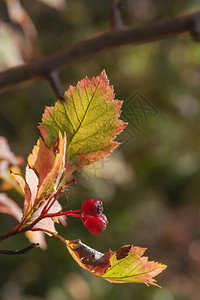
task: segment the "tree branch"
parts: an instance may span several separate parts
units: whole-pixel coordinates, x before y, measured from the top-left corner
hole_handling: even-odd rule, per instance
[[[9,69],[0,73],[0,90],[10,88],[14,85],[39,77],[46,77],[46,74],[67,66],[79,60],[90,56],[100,52],[101,51],[109,50],[113,48],[128,44],[141,44],[155,41],[165,39],[170,37],[174,37],[179,34],[186,32],[190,33],[196,40],[200,40],[200,33],[199,29],[200,11],[198,12],[180,17],[158,20],[139,27],[125,30],[116,31],[110,31],[84,41],[72,47],[42,58],[35,60],[28,64]]]
[[[14,255],[25,254],[27,253],[34,248],[40,245],[37,243],[31,243],[30,245],[25,248],[24,248],[20,250],[0,250],[0,254],[7,255]]]
[[[112,28],[116,30],[118,29],[122,29],[123,27],[123,22],[121,16],[120,10],[119,8],[120,4],[120,0],[112,0],[112,1],[110,9],[110,19]]]

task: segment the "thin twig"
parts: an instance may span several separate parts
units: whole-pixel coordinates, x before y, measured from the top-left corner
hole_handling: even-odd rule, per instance
[[[7,255],[16,255],[25,254],[27,253],[34,248],[39,246],[39,243],[31,243],[30,245],[25,248],[24,248],[20,250],[0,250],[0,254]]]
[[[122,29],[123,27],[123,22],[121,17],[121,13],[119,8],[120,4],[120,0],[112,0],[111,6],[110,9],[110,17],[111,27],[114,29],[119,30],[117,29]]]
[[[48,233],[48,234],[52,235],[60,240],[66,245],[66,240],[57,233],[50,231],[46,229],[39,228],[35,228],[31,230],[34,231],[40,231]]]
[[[58,98],[58,99],[63,101],[64,99],[64,95],[61,84],[59,78],[58,72],[57,71],[53,71],[49,73],[46,76],[46,77],[50,83],[55,93]]]
[[[0,243],[5,240],[20,233],[21,233],[21,229],[19,229],[19,224],[18,226],[14,228],[14,229],[9,232],[7,232],[7,233],[0,236]]]
[[[64,191],[66,188],[66,186],[75,181],[75,178],[73,178],[73,179],[65,183],[65,185],[61,187],[57,193],[52,201],[48,201],[44,207],[42,211],[41,215],[44,214],[46,214],[57,200]]]
[[[63,68],[79,60],[93,55],[101,51],[109,50],[113,48],[128,44],[142,44],[177,36],[179,34],[187,32],[197,39],[199,34],[195,27],[200,17],[200,11],[180,17],[158,20],[139,27],[125,30],[110,31],[84,41],[72,47],[42,58],[35,60],[31,63],[24,65],[12,68],[0,73],[0,90],[11,88],[14,85],[33,79],[40,77],[45,77],[47,73]]]

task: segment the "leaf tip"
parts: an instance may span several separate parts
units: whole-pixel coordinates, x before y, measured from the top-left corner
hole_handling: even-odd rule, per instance
[[[107,75],[105,69],[103,69],[101,73],[102,76],[107,78]]]

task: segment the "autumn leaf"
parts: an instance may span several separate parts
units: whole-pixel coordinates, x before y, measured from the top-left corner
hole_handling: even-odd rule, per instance
[[[72,86],[65,92],[65,101],[57,101],[54,107],[46,107],[43,115],[42,122],[39,126],[39,129],[46,144],[48,146],[57,138],[59,130],[62,134],[66,133],[67,144],[66,153],[67,172],[70,174],[75,170],[85,165],[97,161],[110,154],[119,144],[114,140],[119,133],[126,127],[126,123],[118,119],[121,112],[122,101],[114,100],[114,91],[112,86],[110,86],[105,71],[103,71],[100,75],[91,79],[91,80],[86,77],[78,83],[76,87]]]
[[[40,137],[37,144],[33,149],[32,154],[29,155],[28,160],[28,165],[30,169],[34,170],[35,174],[38,174],[38,186],[37,197],[39,204],[41,199],[48,197],[57,187],[59,183],[63,173],[65,170],[65,162],[66,140],[64,135],[63,139],[60,133],[56,141],[56,145],[54,141],[48,148]]]
[[[118,250],[114,252],[109,250],[104,253],[99,252],[89,247],[84,244],[79,240],[75,240],[71,241],[67,240],[66,242],[67,248],[74,259],[81,267],[87,270],[94,275],[105,279],[111,282],[120,283],[130,283],[137,282],[144,283],[148,285],[150,284],[158,286],[154,277],[161,273],[167,266],[153,261],[148,261],[147,257],[142,256],[146,249],[131,245],[127,245],[122,247]]]
[[[25,180],[18,174],[13,174],[16,179],[20,185],[25,197],[24,203],[23,214],[23,226],[30,224],[37,219],[42,211],[48,200],[49,206],[54,200],[54,195],[56,192],[62,176],[65,169],[65,159],[66,139],[59,134],[58,138],[57,138],[48,148],[40,137],[36,146],[35,145],[32,152],[28,158],[28,162],[25,175]],[[48,220],[44,220],[37,224],[34,228],[44,228],[46,224],[46,229],[56,232],[54,226],[54,220],[52,218],[48,218]],[[51,208],[50,213],[56,213],[61,210],[61,206],[54,203]]]

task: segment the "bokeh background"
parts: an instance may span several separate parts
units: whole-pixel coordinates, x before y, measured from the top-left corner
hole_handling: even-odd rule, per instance
[[[109,222],[105,232],[98,236],[92,236],[77,219],[69,218],[67,227],[57,226],[59,233],[69,239],[80,239],[91,247],[103,252],[109,248],[115,250],[128,243],[147,248],[146,254],[151,259],[167,264],[168,268],[157,279],[162,288],[148,287],[142,284],[112,284],[94,277],[79,267],[73,260],[62,243],[53,238],[47,237],[48,250],[33,249],[29,254],[20,256],[0,256],[0,300],[62,300],[67,299],[80,300],[129,299],[152,300],[196,300],[200,299],[200,135],[200,45],[192,40],[187,34],[174,38],[138,46],[129,45],[82,60],[61,71],[59,76],[64,90],[70,84],[74,84],[86,75],[90,77],[98,75],[104,68],[115,89],[116,97],[124,100],[123,120],[129,121],[129,126],[120,138],[123,143],[111,157],[84,169],[78,176],[78,185],[60,198],[64,208],[73,209],[79,208],[85,199],[93,197],[102,199]],[[109,28],[109,11],[110,1],[75,0],[71,1],[59,0],[21,1],[22,6],[30,17],[28,30],[20,24],[19,11],[13,6],[14,0],[5,2],[0,0],[0,70],[23,63],[40,55],[49,54],[106,30]],[[45,106],[54,104],[56,97],[48,82],[41,79],[0,94],[0,135],[7,137],[12,150],[26,159],[37,140],[39,134],[37,126]],[[200,9],[199,0],[164,1],[152,0],[125,0],[120,2],[124,24],[128,27],[140,25],[151,20],[194,12]],[[3,242],[0,248],[21,249],[29,242],[22,235]],[[0,234],[4,233],[16,225],[16,221],[11,217],[0,214]],[[24,200],[12,191],[8,194],[22,206]]]

